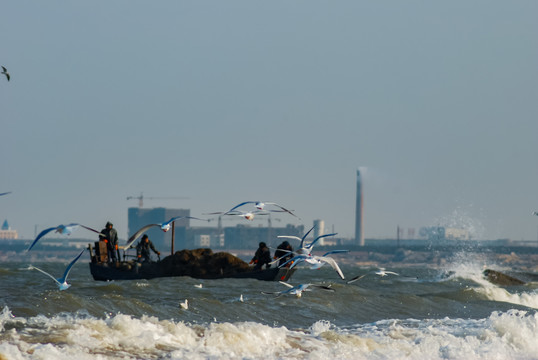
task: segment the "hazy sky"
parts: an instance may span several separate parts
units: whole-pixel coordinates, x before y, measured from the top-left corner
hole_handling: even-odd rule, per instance
[[[317,218],[345,238],[354,236],[356,169],[365,166],[365,237],[395,237],[397,224],[406,229],[440,224],[467,228],[479,239],[511,238],[532,240],[538,237],[538,219],[531,212],[538,209],[538,3],[534,1],[187,1],[30,1],[10,0],[2,2],[0,63],[12,74],[10,83],[0,77],[0,192],[14,192],[0,198],[0,222],[5,220],[25,238],[33,238],[35,230],[75,221],[100,230],[108,219],[114,223],[122,238],[127,238],[127,208],[139,204],[127,196],[166,197],[184,196],[189,199],[145,200],[146,207],[190,208],[194,217],[206,212],[224,211],[245,200],[273,201],[295,210],[307,227]],[[289,216],[273,217],[274,225],[302,223]],[[253,226],[265,224],[267,220],[254,220]]]

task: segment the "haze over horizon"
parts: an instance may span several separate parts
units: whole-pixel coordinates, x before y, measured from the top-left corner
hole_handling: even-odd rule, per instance
[[[185,1],[35,2],[7,1],[2,6],[5,15],[0,25],[3,36],[0,64],[6,67],[12,78],[0,77],[0,192],[13,192],[0,198],[0,223],[6,219],[22,238],[33,238],[36,229],[74,222],[101,229],[108,220],[114,223],[121,238],[127,238],[127,208],[139,205],[137,200],[126,200],[143,192],[145,207],[189,208],[192,216],[227,210],[240,202],[252,200],[273,201],[294,210],[302,222],[288,215],[273,216],[273,226],[289,223],[311,225],[314,219],[324,219],[326,228],[348,239],[354,236],[356,169],[364,167],[364,238],[395,237],[397,225],[405,229],[441,225],[467,228],[476,239],[537,240],[538,217],[531,214],[538,209],[538,100],[537,1],[368,2],[358,1],[189,2]],[[256,227],[267,220],[243,221]],[[148,199],[152,197],[188,197],[184,199]]]

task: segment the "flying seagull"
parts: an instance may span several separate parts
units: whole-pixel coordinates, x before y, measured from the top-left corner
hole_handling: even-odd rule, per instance
[[[65,225],[61,225],[54,227],[49,228],[44,230],[40,232],[36,238],[26,251],[30,251],[39,240],[48,233],[55,230],[57,233],[61,234],[70,235],[76,228],[81,227],[85,228],[86,229],[102,235],[99,231],[77,223],[70,223],[72,224]]]
[[[6,76],[8,81],[10,81],[10,75],[7,71],[7,70],[4,66],[0,66],[2,67],[2,72],[0,72]]]
[[[275,294],[277,298],[278,297],[282,295],[287,294],[296,295],[297,297],[301,297],[303,291],[310,291],[309,287],[315,287],[323,289],[329,291],[333,292],[336,291],[329,286],[318,285],[309,283],[305,284],[301,284],[294,286],[290,284],[283,281],[278,281],[282,284],[290,288],[288,289],[283,291],[277,292],[266,292],[262,291],[263,294]]]
[[[189,216],[177,216],[172,218],[166,222],[159,224],[149,224],[144,226],[135,232],[128,240],[127,244],[120,248],[125,249],[129,249],[136,239],[145,232],[149,229],[156,226],[160,228],[163,232],[167,232],[171,228],[171,224],[175,221],[183,218],[194,219],[198,220],[207,221],[207,220]]]
[[[276,203],[272,202],[252,201],[246,201],[234,206],[231,210],[230,208],[229,212],[236,210],[238,208],[243,206],[247,204],[254,204],[255,208],[258,210],[264,210],[266,205],[271,205],[276,207],[282,210],[277,212],[285,212],[290,214],[295,217],[299,218],[298,216],[294,214],[291,210],[287,209],[280,205]]]
[[[328,252],[321,256],[314,255],[310,254],[304,254],[298,255],[280,265],[279,268],[285,266],[289,263],[291,263],[290,269],[294,267],[302,262],[305,262],[311,265],[311,269],[317,269],[321,268],[324,264],[328,264],[336,271],[340,278],[344,280],[345,278],[341,270],[335,260],[327,255],[335,253],[339,253],[348,252],[348,250],[334,250]]]
[[[59,290],[65,290],[67,289],[72,285],[67,283],[67,278],[71,269],[76,262],[82,255],[86,249],[85,249],[81,251],[81,253],[72,260],[67,267],[62,277],[57,279],[49,273],[34,266],[30,266],[31,269],[34,269],[39,271],[53,279],[55,281],[59,288]]]
[[[9,192],[0,193],[0,196],[3,196],[11,193],[11,191]]]
[[[379,268],[378,271],[375,272],[375,274],[380,276],[383,277],[389,275],[389,274],[396,275],[398,276],[399,274],[394,272],[388,271],[387,271],[383,268]]]
[[[220,212],[206,213],[206,215],[220,215],[239,216],[252,221],[256,215],[268,215],[272,212],[286,212],[283,210],[259,210],[257,209],[250,211],[230,210],[226,212]]]
[[[179,303],[181,308],[185,309],[183,310],[188,310],[188,299],[183,300],[185,301]]]

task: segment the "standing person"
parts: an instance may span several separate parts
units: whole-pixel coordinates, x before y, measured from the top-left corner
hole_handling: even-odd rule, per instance
[[[256,252],[254,256],[250,262],[250,264],[255,263],[254,270],[260,270],[265,263],[267,269],[271,267],[270,261],[271,262],[270,250],[269,249],[264,242],[260,242],[259,247]]]
[[[282,265],[284,263],[289,260],[293,257],[293,249],[291,245],[290,245],[288,241],[283,241],[277,248],[274,255],[274,259],[280,259],[279,262],[278,266]],[[290,263],[286,265],[289,267],[292,264]]]
[[[150,253],[150,248],[155,253],[160,256],[160,252],[156,250],[153,244],[149,239],[149,237],[145,233],[135,249],[137,249],[137,257],[138,261],[149,262],[151,262]]]
[[[113,228],[113,224],[111,222],[107,222],[104,228],[99,236],[100,240],[104,241],[107,245],[107,249],[108,257],[109,262],[117,262],[119,259],[118,240],[117,231]]]

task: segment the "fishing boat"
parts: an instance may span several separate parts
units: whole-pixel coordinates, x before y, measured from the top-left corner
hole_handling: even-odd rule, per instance
[[[91,261],[89,265],[93,279],[99,281],[124,280],[149,279],[164,277],[172,277],[187,276],[199,279],[248,278],[266,281],[287,281],[297,269],[272,267],[260,270],[256,270],[238,257],[226,252],[213,253],[211,249],[206,248],[190,250],[182,250],[155,262],[139,262],[135,259],[127,260],[125,254],[123,260],[116,262],[109,262],[107,257],[106,244],[102,242],[94,242],[95,248],[90,243],[89,249]]]

